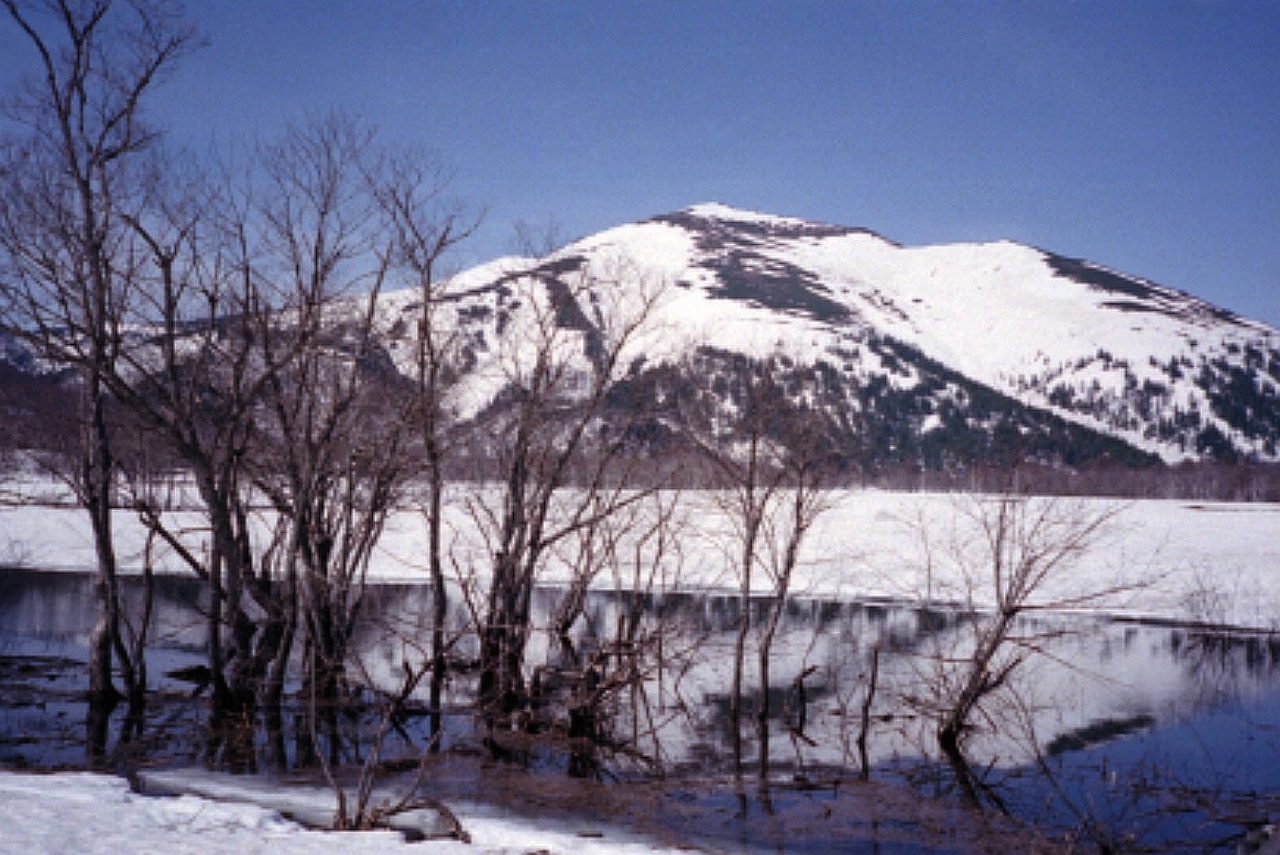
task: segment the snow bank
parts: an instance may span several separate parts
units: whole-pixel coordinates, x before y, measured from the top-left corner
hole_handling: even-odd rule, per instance
[[[396,832],[324,832],[304,829],[270,810],[250,804],[216,801],[191,796],[155,797],[134,794],[123,779],[91,773],[33,774],[0,771],[0,855],[119,855],[251,855],[270,852],[274,855],[370,855],[400,852],[428,855],[502,855],[539,851],[593,855],[678,851],[655,848],[650,842],[621,836],[604,827],[593,829],[589,838],[561,824],[506,818],[489,808],[463,806],[454,810],[473,839],[470,845],[455,841],[431,841],[409,844]]]
[[[4,832],[0,837],[0,852],[4,855],[42,855],[46,853],[77,853],[87,855],[124,852],[163,855],[250,855],[254,853],[344,853],[352,855],[390,851],[404,844],[395,832],[376,832],[367,834],[310,832],[280,818],[278,814],[252,805],[215,802],[194,797],[154,798],[133,794],[123,779],[87,773],[63,773],[52,775],[5,773],[0,774],[0,801],[5,815]],[[457,852],[470,851],[458,843]]]

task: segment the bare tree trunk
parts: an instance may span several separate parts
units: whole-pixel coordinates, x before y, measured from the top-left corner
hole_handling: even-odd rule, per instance
[[[755,563],[755,545],[760,523],[752,511],[745,520],[746,530],[744,536],[740,569],[741,577],[739,596],[739,625],[734,647],[734,656],[730,690],[729,723],[730,728],[732,756],[735,772],[741,774],[743,767],[741,720],[743,677],[747,640],[750,632],[751,616],[752,571]],[[749,497],[748,502],[754,507],[753,501]]]
[[[91,634],[90,647],[89,686],[90,703],[111,708],[120,697],[114,686],[112,670],[113,654],[119,631],[119,594],[115,555],[111,526],[112,511],[113,469],[105,421],[103,394],[95,375],[86,379],[89,419],[86,429],[88,440],[83,488],[85,501],[91,518],[97,568],[95,592],[99,605],[98,619]]]
[[[871,711],[878,685],[880,646],[878,643],[872,647],[871,665],[866,688],[861,706],[860,727],[856,742],[859,754],[860,766],[860,777],[864,780],[869,778],[870,768],[868,750],[868,741],[871,717]]]
[[[285,558],[288,565],[283,583],[282,598],[286,606],[278,649],[269,670],[263,692],[263,705],[270,759],[273,765],[283,771],[287,766],[287,751],[285,745],[284,723],[282,711],[285,684],[297,630],[298,609],[297,578],[294,553]]]
[[[442,506],[443,480],[441,455],[437,443],[431,442],[428,447],[429,484],[428,529],[429,569],[432,595],[431,664],[428,688],[430,751],[437,752],[441,749],[443,724],[443,689],[447,674],[445,627],[448,611],[448,595],[443,567],[442,546],[443,510]]]
[[[227,478],[219,478],[216,484],[211,473],[197,471],[197,483],[204,497],[205,509],[211,525],[209,571],[210,601],[208,652],[212,684],[210,741],[206,749],[206,761],[238,771],[248,771],[254,767],[253,732],[259,681],[254,679],[253,646],[256,624],[245,612],[245,576],[250,570],[244,563],[249,559],[243,514],[234,509],[235,499]],[[231,649],[227,648],[224,632],[230,629]]]
[[[999,650],[1008,640],[1012,622],[1018,613],[1014,609],[1000,612],[981,636],[966,667],[965,678],[944,714],[938,728],[939,746],[952,762],[964,762],[961,742],[974,711],[982,700],[1004,684],[1008,676],[1020,659],[1016,659],[996,669],[994,661]]]
[[[770,609],[766,625],[760,639],[758,650],[758,661],[761,697],[756,715],[757,721],[757,734],[759,741],[759,776],[762,782],[767,780],[769,764],[769,718],[771,714],[770,695],[770,672],[773,643],[780,620],[788,602],[789,570],[786,579],[779,580]]]

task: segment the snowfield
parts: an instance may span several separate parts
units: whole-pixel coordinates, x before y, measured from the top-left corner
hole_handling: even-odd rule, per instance
[[[1067,564],[1037,602],[1130,617],[1215,624],[1267,630],[1280,628],[1280,504],[1148,500],[1066,499],[1034,499],[1068,515],[1114,514],[1085,552]],[[792,587],[793,595],[806,598],[954,602],[992,605],[993,597],[972,562],[956,560],[962,551],[972,555],[973,512],[991,497],[870,490],[831,491],[827,508],[808,536]],[[26,501],[0,506],[0,565],[91,573],[95,566],[88,517],[68,504],[53,485],[28,482],[20,489]],[[660,568],[660,590],[736,591],[739,584],[726,555],[733,554],[733,519],[724,512],[720,496],[706,491],[683,491],[677,497],[680,555],[669,556]],[[374,581],[426,581],[423,517],[407,508],[390,519],[369,571]],[[455,486],[448,502],[449,548],[461,564],[483,577],[487,550],[464,506],[466,501],[500,501],[495,489]],[[122,511],[115,515],[117,546],[124,572],[141,572],[145,533],[132,514]],[[200,513],[178,510],[169,515],[170,524],[185,527],[185,538],[196,555],[205,548]],[[157,547],[152,559],[158,572],[189,573],[175,555]],[[552,560],[540,582],[554,584],[568,579],[568,564]],[[608,588],[624,583],[602,574],[595,587]],[[768,584],[762,572],[756,590]]]

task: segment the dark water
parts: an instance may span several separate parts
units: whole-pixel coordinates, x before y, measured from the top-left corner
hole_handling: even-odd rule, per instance
[[[665,810],[681,809],[690,835],[774,852],[881,851],[894,852],[970,851],[909,841],[930,821],[946,827],[946,811],[963,801],[954,770],[940,759],[933,744],[935,705],[957,661],[963,661],[973,625],[972,617],[945,609],[897,604],[800,600],[787,604],[771,660],[769,749],[762,753],[750,713],[763,698],[754,664],[748,669],[748,715],[744,717],[747,790],[723,783],[731,780],[727,689],[733,640],[742,617],[734,597],[681,593],[642,601],[648,642],[644,681],[632,691],[619,693],[609,733],[629,750],[599,756],[598,777],[638,783],[661,775]],[[1253,825],[1280,817],[1280,638],[1137,623],[1099,617],[1041,615],[1024,619],[1016,630],[1027,657],[1009,691],[1000,694],[979,719],[968,752],[980,802],[1059,838],[1072,837],[1084,850],[1234,852],[1241,837]],[[84,660],[94,616],[92,581],[87,575],[0,570],[0,766],[68,767],[84,764]],[[117,756],[121,764],[198,762],[205,704],[189,697],[192,687],[164,673],[204,661],[203,587],[193,579],[159,578],[148,662],[153,691],[143,734]],[[421,585],[375,585],[370,591],[351,672],[376,685],[392,689],[399,679],[403,663],[420,660],[430,616],[431,591]],[[872,836],[886,847],[858,849],[851,841],[822,831],[848,797],[861,765],[855,746],[874,651],[879,651],[868,740],[872,780],[906,785],[943,805],[943,819],[880,818]],[[595,592],[575,627],[573,645],[580,656],[608,647],[622,616],[632,605],[629,594]],[[467,755],[479,743],[468,709],[470,680],[463,674],[450,683],[446,703],[457,712],[448,719],[445,747]],[[559,645],[537,632],[528,655],[530,664],[554,663],[564,658]],[[570,763],[561,752],[532,749],[522,754],[524,763],[562,773]],[[564,592],[540,590],[535,601],[535,626],[548,626]],[[464,635],[454,650],[460,662],[476,653]],[[451,620],[462,627],[467,611],[452,597]],[[761,625],[768,601],[753,604],[753,625]],[[804,706],[803,738],[794,736],[799,706]],[[129,598],[141,598],[136,579],[125,585]],[[407,741],[398,747],[410,757],[419,749]],[[800,705],[796,677],[805,675]]]

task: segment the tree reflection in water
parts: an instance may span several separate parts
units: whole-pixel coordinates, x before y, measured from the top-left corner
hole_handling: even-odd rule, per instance
[[[1093,828],[1121,826],[1144,835],[1233,834],[1214,814],[1231,808],[1239,818],[1266,818],[1261,794],[1280,792],[1280,774],[1271,768],[1280,720],[1280,640],[1267,636],[1110,620],[1098,616],[1036,614],[1020,629],[1043,640],[1044,651],[1011,688],[1006,717],[982,721],[970,741],[970,765],[950,780],[933,741],[936,723],[911,711],[904,700],[920,690],[921,659],[960,635],[968,616],[936,607],[794,599],[779,614],[771,685],[764,690],[749,671],[744,706],[755,711],[768,691],[771,729],[779,737],[757,758],[755,791],[733,790],[734,811],[745,818],[775,810],[795,792],[837,787],[861,773],[858,742],[873,661],[877,687],[867,710],[866,762],[872,779],[900,780],[939,794],[962,789],[1021,818],[1102,838]],[[574,632],[566,639],[535,635],[529,652],[540,697],[530,728],[495,732],[471,720],[475,646],[463,633],[453,649],[445,695],[442,749],[465,752],[474,747],[529,769],[609,782],[661,778],[704,788],[731,771],[727,658],[735,644],[735,598],[688,594],[644,597],[638,633],[646,649],[623,649],[614,644],[619,620],[635,620],[636,602],[612,593],[590,592]],[[52,767],[81,763],[87,714],[80,666],[93,619],[92,580],[86,576],[19,571],[0,577],[0,675],[5,699],[0,708],[0,763]],[[419,661],[432,616],[430,589],[415,585],[376,585],[369,592],[366,615],[352,639],[362,705],[342,710],[334,749],[343,764],[358,765],[376,749],[385,770],[414,765],[428,743],[430,727],[424,686],[406,696],[379,734],[378,712],[404,683],[404,664]],[[107,719],[107,763],[122,768],[137,762],[199,762],[204,704],[191,685],[163,675],[155,681],[143,717],[116,708]],[[204,620],[198,585],[172,578],[157,580],[152,674],[165,674],[202,662]],[[264,724],[301,732],[305,709],[292,686],[277,716],[256,720],[251,745],[263,765],[273,760],[281,742],[267,735]],[[1157,806],[1176,787],[1198,814],[1200,832],[1156,820]],[[562,592],[544,587],[534,597],[535,626],[548,626]],[[282,760],[290,769],[306,764],[311,746],[295,732]],[[468,617],[456,596],[449,620],[462,630]],[[763,617],[773,604],[761,599],[751,604]]]

